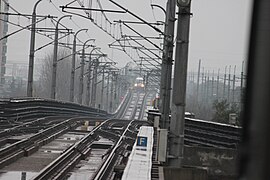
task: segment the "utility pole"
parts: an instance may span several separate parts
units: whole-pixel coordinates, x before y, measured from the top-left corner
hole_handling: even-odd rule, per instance
[[[82,54],[80,65],[80,68],[81,72],[80,70],[79,85],[79,90],[78,103],[81,104],[82,104],[83,88],[84,71],[85,59],[84,61],[85,55],[85,50],[83,47]]]
[[[90,103],[90,90],[91,76],[91,66],[92,62],[91,59],[91,55],[89,56],[88,69],[88,73],[86,74],[88,74],[87,78],[88,76],[87,81],[87,87],[86,90],[87,88],[86,95],[86,105],[88,105],[89,107]]]
[[[196,99],[196,106],[198,106],[199,98],[199,91],[200,77],[201,62],[201,58],[199,61],[198,69],[197,80],[197,84]]]
[[[96,100],[97,98],[96,96],[97,92],[96,94],[97,90],[97,86],[98,82],[97,83],[98,77],[98,70],[100,62],[99,63],[99,58],[104,57],[108,56],[106,55],[108,54],[99,54],[99,56],[94,60],[93,61],[93,78],[92,82],[91,97],[91,103],[90,103],[92,107],[96,107],[97,100]],[[90,89],[87,90],[90,92]],[[104,67],[105,69],[105,66]]]
[[[209,83],[210,85],[209,80],[209,72],[208,70],[207,77],[207,81],[206,94],[206,102],[208,106],[209,98]]]
[[[58,27],[60,22],[63,18],[70,17],[71,19],[71,15],[66,15],[62,16],[58,21],[57,20],[55,32],[54,47],[53,61],[52,76],[51,93],[51,98],[54,99],[55,99],[56,95],[56,86],[57,70],[57,64],[58,48]]]
[[[202,84],[201,87],[201,104],[204,100],[204,88],[205,90],[204,86],[205,88],[204,75],[204,67],[202,67],[202,71],[201,84]]]
[[[122,99],[120,101],[120,97],[122,97],[122,92],[124,83],[123,85],[123,77],[121,72],[119,72],[117,80],[117,87],[118,87],[117,91],[118,89],[117,94],[117,103],[118,101],[117,108]]]
[[[227,66],[225,66],[224,80],[223,89],[223,101],[225,97],[225,92],[226,80],[226,76]]]
[[[109,65],[106,64],[111,64],[107,62],[103,65],[99,67],[101,67],[102,68],[101,73],[102,73],[101,82],[101,89],[100,104],[100,108],[103,110],[107,110],[105,109],[104,96],[105,96],[104,93],[105,85],[104,87],[105,83],[105,68],[109,68]]]
[[[111,80],[110,95],[110,102],[109,106],[110,104],[109,108],[109,112],[112,112],[113,108],[112,110],[113,98],[113,92],[114,80],[115,72],[113,71],[112,73]]]
[[[233,85],[232,94],[233,92],[232,97],[232,101],[234,104],[235,100],[235,80],[236,76],[235,78],[236,69],[236,65],[234,68],[233,82]]]
[[[211,89],[211,104],[213,100],[214,90],[214,69],[212,75]]]
[[[169,121],[170,105],[171,83],[172,69],[173,59],[172,61],[173,51],[174,32],[175,16],[175,12],[176,0],[168,0],[167,2],[166,11],[165,32],[164,41],[162,61],[161,69],[160,100],[160,108],[161,118],[160,127],[164,129],[168,129],[169,127]]]
[[[205,74],[204,78],[205,80],[204,93],[204,100],[203,101],[204,103],[208,101],[207,98],[207,92],[208,94],[207,89],[208,89],[207,85],[208,87],[207,76],[208,71],[206,71]]]
[[[244,61],[242,61],[241,77],[241,81],[240,84],[241,82],[240,87],[240,97],[241,107],[241,111],[243,111],[244,105],[244,95],[243,91],[244,81]]]
[[[169,155],[173,158],[169,159],[169,166],[181,167],[183,162],[184,148],[184,142],[185,112],[186,86],[187,75],[188,53],[189,40],[190,18],[191,15],[190,10],[190,0],[178,0],[179,11],[178,14],[178,25],[177,29],[176,50],[175,58],[174,79],[173,91],[172,108],[172,116],[170,125],[170,129],[169,150]]]
[[[216,91],[217,93],[216,92],[217,96],[217,100],[219,100],[219,79],[220,69],[218,69],[217,83]]]
[[[96,105],[96,97],[97,81],[97,72],[99,64],[98,58],[97,57],[94,61],[93,77],[92,90],[92,94],[91,103],[92,107],[95,107]]]
[[[38,0],[35,4],[33,9],[32,16],[31,32],[30,47],[29,61],[28,76],[27,92],[27,96],[30,97],[34,96],[33,95],[33,77],[34,63],[35,45],[35,40],[36,22],[36,11],[37,5],[43,0]]]
[[[104,88],[105,74],[105,66],[102,71],[102,77],[101,92],[101,99],[100,103],[101,105],[101,109],[104,110],[104,101],[103,103],[104,95]]]
[[[269,125],[270,87],[270,73],[269,69],[270,65],[270,52],[268,48],[270,45],[269,31],[270,27],[269,19],[270,15],[270,4],[268,0],[253,1],[253,10],[250,33],[250,42],[248,52],[249,52],[248,59],[248,78],[244,112],[241,149],[240,160],[239,159],[241,169],[239,179],[252,180],[264,180],[269,178],[269,150],[270,144],[269,140],[270,136]]]
[[[80,71],[79,86],[79,92],[78,103],[81,104],[82,104],[83,88],[84,73],[85,57],[85,47],[88,42],[94,39],[88,39],[88,40],[84,42],[82,52],[82,56],[80,65],[81,73]]]
[[[73,102],[74,102],[74,90],[75,74],[75,70],[76,54],[76,39],[79,32],[83,31],[87,31],[89,29],[81,29],[79,30],[75,33],[73,43],[72,56],[71,71],[70,87],[70,101]]]
[[[106,92],[106,111],[109,112],[109,86],[110,72],[108,71],[107,79]]]
[[[228,98],[227,102],[230,103],[230,88],[231,74],[231,64],[229,67],[228,83],[228,97],[227,100]]]
[[[88,106],[93,104],[92,103],[93,96],[94,95],[91,95],[91,101],[90,98],[90,89],[91,79],[92,65],[95,61],[94,59],[92,62],[92,54],[94,50],[100,49],[100,47],[94,47],[90,52],[88,66],[88,77],[87,81],[86,96],[86,103]],[[92,88],[93,88],[93,80],[92,82]],[[93,94],[93,89],[92,92],[92,93]]]
[[[114,93],[114,102],[113,105],[114,103],[114,108],[118,106],[118,99],[120,98],[117,98],[118,94],[118,73],[115,74],[114,87],[115,85],[114,90],[115,88]]]

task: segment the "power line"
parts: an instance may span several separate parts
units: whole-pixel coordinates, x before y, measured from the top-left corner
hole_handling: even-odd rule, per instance
[[[0,38],[0,41],[9,37],[10,36],[11,36],[23,30],[27,29],[31,26],[33,25],[31,24],[23,27],[20,27],[22,28],[11,33],[4,36],[5,37]],[[43,21],[45,18],[46,20],[46,17],[36,22],[37,23]],[[0,18],[1,21],[8,22],[8,21],[1,19]]]
[[[19,13],[19,11],[18,11],[10,5],[11,4],[6,1],[6,0],[2,0],[7,6],[15,12],[28,19],[28,20],[32,19],[28,17],[23,15],[24,14]]]
[[[80,8],[76,8],[79,9],[83,8],[82,9],[88,16],[83,16],[83,15],[68,11],[65,10],[65,8],[70,8],[72,9],[73,7],[62,6],[62,11],[65,12],[83,17],[89,20],[96,26],[114,39],[117,40],[114,42],[117,42],[120,46],[122,48],[115,48],[122,51],[129,56],[130,60],[131,58],[137,65],[137,63],[130,53],[127,52],[125,47],[125,43],[127,42],[131,45],[129,41],[120,42],[122,36],[123,38],[123,33],[122,24],[113,24],[108,20],[109,19],[105,17],[105,24],[106,28],[103,28],[103,24],[99,25],[97,19],[96,21],[89,17],[89,13],[90,12],[86,12],[86,10],[90,10],[90,8],[85,8],[85,6],[81,2],[77,0],[78,4],[82,7]],[[107,26],[106,23],[107,21],[110,25],[110,28],[108,32]],[[140,57],[138,50],[135,49],[135,53]],[[99,6],[102,11],[102,7],[100,2]],[[103,17],[104,13],[101,16],[103,19],[104,15]],[[115,30],[115,25],[117,25],[117,27]],[[133,53],[134,50],[130,49]],[[112,31],[112,26],[113,25],[113,29]],[[99,23],[102,23],[102,19],[101,22]],[[97,15],[96,18],[98,18]]]
[[[59,9],[51,0],[50,2],[55,8],[55,9],[63,15],[66,15],[60,10]],[[72,23],[79,29],[82,29],[75,21],[71,18]],[[75,0],[71,2],[67,5],[69,5],[75,2],[76,1],[78,0]],[[79,42],[84,43],[77,37],[76,37]],[[84,32],[88,35],[89,38],[90,36],[88,32]],[[60,25],[62,25],[61,22]]]

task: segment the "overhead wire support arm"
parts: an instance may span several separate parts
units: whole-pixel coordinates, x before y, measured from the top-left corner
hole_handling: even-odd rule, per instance
[[[90,17],[82,15],[78,13],[70,12],[63,9],[62,8],[62,12],[67,13],[81,17],[92,21],[93,23],[93,19]]]
[[[161,30],[149,23],[135,14],[122,6],[114,1],[112,0],[108,0],[120,8],[124,10],[128,13],[130,14],[144,23],[149,26],[156,31],[162,34],[163,35],[165,35]]]
[[[51,32],[50,30],[54,30],[52,31],[55,32],[55,28],[35,28],[35,30],[47,30]],[[57,30],[62,31],[72,31],[72,29],[60,29],[60,28]],[[30,27],[30,29],[31,29],[31,28]]]
[[[65,6],[61,6],[62,10],[62,12],[68,13],[70,14],[77,15],[77,16],[85,18],[91,21],[92,23],[103,31],[114,39],[117,40],[117,37],[113,34],[111,33],[111,29],[110,27],[110,31],[109,33],[107,29],[102,28],[102,26],[98,25],[86,11],[86,10],[83,11],[85,12],[87,16],[84,16],[78,13],[70,12],[71,11],[66,11],[65,8],[68,8],[66,4]],[[115,49],[125,52],[129,58],[134,59],[131,55],[127,53],[123,47],[121,49],[115,48]],[[85,8],[83,4],[79,1],[78,0],[76,1],[80,4],[81,8],[85,9]],[[120,44],[122,43],[120,41],[116,41]],[[110,23],[111,26],[114,23]],[[70,2],[69,6],[71,4]],[[124,12],[122,13],[127,13],[125,12]],[[122,12],[121,10],[120,12]]]
[[[146,48],[144,47],[139,46],[125,45],[125,48],[129,48],[138,49],[146,50]],[[109,44],[109,47],[121,47],[121,45],[115,44]],[[158,49],[154,49],[148,48],[147,49],[152,50],[156,50]]]
[[[71,4],[72,4],[78,0],[73,0],[73,1],[65,5],[67,6]]]
[[[152,63],[150,60],[144,59],[144,58],[140,56],[141,60],[140,58],[141,63],[142,61],[147,62],[148,62],[148,65],[151,65],[157,69],[161,70],[160,69],[159,64],[157,64],[157,65]],[[152,61],[156,62],[156,61],[152,59]]]
[[[69,6],[70,7],[66,6],[59,6],[62,10],[63,11],[66,9],[70,9],[81,10],[85,10],[98,11],[102,12],[115,13],[126,13],[126,11],[111,10],[107,9],[101,9],[89,8],[79,7],[75,7],[71,6],[73,7]]]
[[[150,40],[146,38],[138,32],[125,23],[123,22],[122,21],[123,24],[135,33],[144,39],[155,47],[161,51],[162,51],[162,49],[151,41]]]
[[[155,62],[159,64],[157,65],[161,65],[160,61],[159,63],[155,58],[153,58],[149,55],[140,49],[138,49],[140,52],[149,58],[153,61],[155,61]]]
[[[61,25],[65,30],[70,31],[70,29],[66,27],[63,23],[59,22],[57,21],[59,20],[52,19],[52,22],[53,20],[56,24],[54,25],[56,26],[58,22],[60,26]],[[70,15],[66,15],[71,17],[73,16]],[[60,28],[57,29],[60,30]],[[56,30],[56,27],[55,28]]]
[[[148,51],[159,59],[162,59],[160,56],[148,49],[142,44],[136,40],[130,37],[128,38],[133,41],[142,47],[144,48],[146,48],[144,49]]]
[[[151,56],[147,55],[146,53],[139,49],[137,49],[137,53],[140,59],[139,61],[137,60],[136,59],[136,64],[139,63],[138,65],[144,65],[145,68],[146,66],[146,64],[142,64],[143,58],[144,57],[141,57],[138,51],[139,51],[150,58],[151,60],[159,64],[153,64],[150,60],[144,59],[144,62],[148,62],[148,65],[152,65],[153,66],[157,69],[160,69],[160,63],[154,59],[151,59]]]
[[[134,24],[141,24],[145,25],[145,23],[144,22],[134,21],[113,21],[117,23],[125,22],[123,23]],[[160,25],[164,25],[161,23],[156,22],[152,23],[148,23],[152,25],[158,25],[156,26]]]
[[[34,50],[36,52],[48,46],[49,45],[54,43],[54,40],[50,42]],[[72,33],[69,33],[59,38],[58,40],[60,40],[66,37],[70,34]]]
[[[37,32],[41,32],[54,33],[55,32],[55,28],[35,28],[36,33]],[[73,33],[72,29],[59,29],[59,33],[62,34],[73,34],[74,32]],[[32,30],[32,28],[29,29]]]
[[[32,15],[28,14],[14,13],[12,13],[0,12],[0,14],[11,16],[19,16],[32,17]],[[40,17],[53,18],[59,18],[57,16],[45,15],[36,15],[36,17]]]
[[[32,24],[25,26],[20,29],[9,34],[1,38],[0,41],[4,39],[9,37],[10,36],[15,34],[21,31],[27,29],[31,29],[29,27],[33,26],[32,25]],[[43,18],[38,21],[34,23],[36,24],[44,20],[45,19],[47,18]],[[1,20],[6,22],[8,21],[4,20],[0,19]]]
[[[166,11],[162,6],[155,4],[151,4],[152,9],[153,7],[157,7],[161,9],[165,14],[166,16]]]
[[[140,37],[142,36],[125,35],[122,37],[131,37],[136,40],[142,40],[144,39]],[[145,38],[150,39],[164,39],[162,37],[148,36],[144,36]]]
[[[9,21],[2,19],[0,19],[0,21],[7,22],[7,23],[12,25],[15,26],[19,27],[20,28],[24,28],[25,30],[24,26],[22,26],[18,24],[13,23]],[[42,35],[50,39],[51,39],[49,36],[38,31],[36,31],[37,34]],[[31,28],[27,28],[25,29],[31,31]]]
[[[88,16],[84,16],[80,14],[68,11],[66,11],[67,8],[72,9],[72,8],[75,9],[72,7],[67,7],[67,5],[63,6],[60,6],[61,9],[62,7],[62,12],[64,12],[75,15],[91,20],[91,22],[103,31],[113,38],[113,39],[117,40],[117,38],[112,34],[105,29],[98,25],[92,18]],[[88,10],[92,10],[89,8],[85,8],[79,1],[78,3],[80,4],[81,8],[75,7],[76,9],[80,9],[85,11]],[[131,55],[127,53],[123,47],[121,49],[117,49],[120,50],[126,53],[132,60],[134,59]],[[110,9],[110,13],[111,12],[126,13],[126,11],[117,11],[113,10],[111,11]],[[120,41],[116,41],[120,44],[122,43]],[[100,9],[97,10],[100,11]],[[103,9],[102,11],[104,11]],[[111,22],[110,24],[112,24]]]

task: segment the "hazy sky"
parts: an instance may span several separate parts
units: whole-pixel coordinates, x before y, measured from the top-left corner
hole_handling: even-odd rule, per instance
[[[192,0],[192,9],[193,17],[191,18],[189,60],[189,70],[197,70],[198,62],[201,58],[203,67],[211,72],[220,68],[223,72],[226,65],[237,65],[238,72],[241,68],[241,62],[247,59],[246,50],[248,39],[250,15],[250,8],[251,0]],[[108,54],[108,56],[118,62],[122,66],[130,60],[124,53],[117,50],[113,50],[108,47],[108,44],[114,41],[112,38],[95,26],[88,20],[73,16],[72,21],[64,18],[61,22],[69,28],[76,32],[79,28],[89,28],[88,33],[80,33],[78,36],[83,42],[90,38],[96,38],[96,45],[101,47],[103,52]],[[164,13],[159,9],[151,10],[150,3],[159,4],[165,8],[166,0],[114,0],[131,11],[135,13],[149,22],[164,21]],[[25,30],[9,37],[8,42],[8,62],[24,62],[28,63],[30,36],[30,31]],[[51,4],[49,0],[44,0],[37,6],[37,14],[61,16],[64,15],[58,7],[72,1],[70,0],[52,0]],[[9,0],[11,6],[21,13],[31,14],[34,3],[38,0]],[[141,34],[149,36],[157,36],[158,34],[150,28],[144,25],[130,25],[138,30]],[[133,17],[127,14],[114,14],[108,13],[107,16],[111,21],[116,20],[129,20],[136,21]],[[14,23],[24,26],[31,24],[31,21],[23,17],[11,16],[9,20]],[[53,45],[51,45],[41,50],[36,52],[36,59],[42,59],[47,54],[52,52]],[[36,47],[37,48],[51,41],[49,39],[37,34]],[[107,0],[100,0],[104,9],[119,9]],[[49,19],[38,24],[38,27],[45,27],[52,26]],[[19,28],[9,24],[9,34]],[[123,33],[131,35],[133,33],[123,26]],[[72,43],[73,35],[63,41]],[[89,0],[84,0],[83,3],[87,6]],[[147,43],[143,43],[148,47],[154,47]],[[116,28],[115,32],[120,31]],[[80,11],[81,15],[84,12]],[[76,2],[74,5],[78,6]]]

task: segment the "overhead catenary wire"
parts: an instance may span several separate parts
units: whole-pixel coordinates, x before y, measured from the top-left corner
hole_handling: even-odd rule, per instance
[[[24,26],[14,23],[11,22],[6,20],[0,19],[0,21],[2,21],[7,22],[7,23],[18,27],[23,28]],[[49,36],[43,33],[40,33],[38,30],[35,32],[41,35],[45,36],[49,38]],[[30,31],[32,29],[29,28],[25,29]]]
[[[29,21],[31,18],[26,16],[22,14],[10,5],[11,4],[6,1],[6,0],[2,0],[7,6],[15,12],[24,17],[28,19]]]
[[[117,24],[113,24],[114,27],[112,28],[114,28],[113,33],[113,35],[110,31],[109,33],[105,27],[105,30],[102,26],[98,25],[98,21],[97,20],[95,21],[96,20],[91,20],[91,23],[92,21],[94,25],[95,25],[105,32],[109,35],[114,39],[117,39],[117,36],[115,34],[115,25]],[[82,17],[87,18],[87,17],[81,15],[76,13],[69,12],[67,13],[76,14]],[[84,7],[82,3],[79,1],[80,2],[76,1],[82,6],[80,7]],[[62,9],[62,11],[68,12],[66,11]],[[122,49],[124,50],[123,46]],[[112,24],[111,22],[110,24]]]
[[[65,15],[55,4],[54,2],[50,0],[50,2],[55,8],[55,9],[63,15]],[[72,23],[79,29],[82,29],[82,27],[81,27],[71,18]],[[72,4],[73,3],[78,1],[76,0],[74,0],[72,1],[65,6]],[[78,41],[82,43],[82,41],[77,37],[76,37]],[[89,38],[90,36],[88,32],[84,32],[86,33]],[[63,26],[61,23],[59,24]]]
[[[36,52],[48,46],[49,45],[53,44],[54,42],[54,40],[50,42],[36,49],[35,48],[35,52]],[[60,40],[64,38],[70,34],[67,34],[59,38],[57,39]]]
[[[105,25],[106,26],[104,29],[103,24],[104,23],[98,20],[97,21],[97,16],[91,18],[95,18],[93,19],[88,18],[90,17],[82,16],[81,14],[76,14],[78,15],[80,16],[88,19],[91,20],[92,23],[106,33],[114,39],[117,40],[114,42],[117,42],[120,46],[122,48],[114,48],[110,47],[113,49],[121,50],[122,51],[131,59],[135,62],[136,62],[135,58],[130,54],[129,53],[125,47],[125,40],[124,42],[120,42],[121,39],[123,34],[121,24],[114,24],[109,22],[110,26],[109,31],[106,25],[106,22]],[[77,0],[78,3],[81,7],[85,9],[83,4],[82,2]],[[62,11],[67,12],[71,14],[75,14],[77,13],[75,13],[62,9]],[[129,49],[129,50],[131,53],[133,52],[137,53],[133,49]],[[88,14],[85,10],[86,15],[88,15]],[[103,17],[103,14],[101,14],[101,17]],[[107,21],[105,17],[105,22]],[[101,6],[100,8],[102,8]]]
[[[4,36],[5,37],[0,38],[0,41],[9,37],[10,36],[15,34],[23,30],[27,29],[33,25],[31,24],[26,26],[25,26],[20,29],[13,32]],[[47,18],[42,18],[42,19],[36,22],[37,23],[42,21]],[[1,21],[5,21],[6,23],[6,20],[0,19]]]
[[[112,23],[107,17],[105,13],[103,11],[102,14],[104,16],[105,20],[109,22],[110,23]],[[100,0],[97,0],[98,6],[99,4],[100,9],[103,9],[101,4]]]
[[[8,20],[4,20],[0,19],[2,21],[6,22],[10,24],[21,28],[22,29],[20,29],[9,34],[0,39],[0,41],[5,38],[9,38],[8,37],[17,33],[23,30],[27,30],[31,31],[31,28],[29,28],[33,25],[32,24],[25,26],[20,25],[15,23],[12,23],[12,22]],[[14,8],[8,3],[4,0],[2,1],[4,2],[15,12],[20,16],[24,17],[29,20],[32,19],[28,17],[28,15],[23,14],[18,11]],[[56,17],[49,15],[45,16],[41,16],[37,15],[37,17],[42,17],[41,19],[37,20],[36,24],[37,24],[42,21],[47,19],[48,18],[52,19]],[[54,39],[51,37],[45,33],[39,33],[43,30],[36,30],[36,33],[44,36],[50,39]]]

